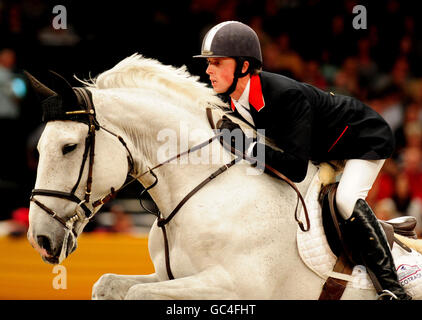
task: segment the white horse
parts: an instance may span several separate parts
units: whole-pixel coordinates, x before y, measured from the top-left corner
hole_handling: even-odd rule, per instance
[[[155,222],[149,233],[149,252],[155,268],[155,274],[137,276],[105,274],[93,285],[93,299],[318,299],[324,280],[302,262],[296,243],[297,224],[293,214],[296,203],[296,193],[285,183],[266,174],[259,174],[245,161],[241,161],[208,183],[189,200],[166,226],[171,270],[175,279],[170,281],[166,267],[163,234]],[[211,90],[182,68],[177,69],[134,54],[86,84],[92,95],[97,120],[102,127],[123,138],[127,146],[103,129],[96,130],[95,160],[93,164],[91,198],[85,205],[96,213],[101,206],[94,207],[92,201],[108,194],[111,188],[120,189],[130,169],[127,159],[129,150],[134,161],[131,175],[136,177],[152,168],[164,159],[215,136],[206,117],[205,107],[214,106],[215,120],[219,118],[222,103]],[[58,120],[48,122],[38,144],[40,157],[35,188],[70,192],[78,177],[85,148],[88,125],[74,121]],[[46,261],[54,263],[60,262],[76,248],[76,239],[89,219],[81,219],[81,205],[69,200],[39,194],[34,197],[64,221],[75,225],[74,234],[32,201],[30,207],[28,239]],[[154,170],[158,183],[149,193],[165,218],[176,207],[184,196],[229,159],[231,155],[215,139],[208,147],[209,154],[202,149],[171,163]],[[375,290],[362,290],[347,286],[342,299],[375,299]],[[74,195],[83,200],[89,165],[85,165]],[[302,193],[306,192],[318,169],[310,163],[307,178],[297,186]],[[151,173],[138,177],[145,188],[157,181]],[[209,162],[212,153],[219,153],[218,162],[214,157]],[[173,141],[178,147],[172,151]]]

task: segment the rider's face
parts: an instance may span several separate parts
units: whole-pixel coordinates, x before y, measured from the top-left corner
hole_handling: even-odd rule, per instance
[[[208,74],[215,92],[219,93],[223,93],[227,91],[227,90],[233,82],[235,66],[236,66],[235,60],[232,58],[221,57],[221,58],[207,58],[208,66],[205,72]]]

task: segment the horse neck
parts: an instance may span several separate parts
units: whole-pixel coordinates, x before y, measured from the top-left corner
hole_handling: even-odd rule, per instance
[[[99,122],[119,135],[126,141],[134,159],[134,176],[142,174],[171,157],[211,138],[214,134],[207,120],[205,111],[201,112],[193,112],[177,106],[170,101],[148,101],[143,94],[136,94],[132,91],[117,90],[113,93],[109,90],[111,94],[100,92],[94,95],[94,103],[96,107]],[[219,167],[219,163],[190,163],[191,157],[185,155],[178,160],[164,165],[154,170],[158,180],[157,184],[149,193],[162,212],[168,212],[178,204],[182,198],[204,178],[213,172]],[[155,179],[152,174],[148,173],[138,179],[145,188],[155,183]],[[212,146],[219,143],[215,140]]]

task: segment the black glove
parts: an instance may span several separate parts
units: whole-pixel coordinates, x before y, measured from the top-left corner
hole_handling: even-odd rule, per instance
[[[230,132],[236,129],[240,129],[241,131],[241,127],[238,124],[233,122],[231,119],[224,115],[220,121],[217,124],[218,129],[222,130],[225,129],[229,130]]]
[[[223,141],[229,145],[233,148],[241,152],[241,153],[245,153],[248,149],[253,140],[252,138],[248,138],[244,133],[241,128],[238,124],[233,122],[232,120],[225,116],[224,115],[217,125],[217,127],[223,135],[220,140],[223,144]]]

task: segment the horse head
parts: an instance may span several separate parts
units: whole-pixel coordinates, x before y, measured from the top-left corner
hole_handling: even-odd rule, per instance
[[[29,217],[28,239],[32,245],[41,255],[44,261],[51,263],[60,263],[77,247],[77,237],[81,234],[83,229],[102,204],[97,201],[109,193],[112,188],[119,188],[125,181],[129,168],[126,160],[128,149],[124,147],[117,137],[104,130],[98,124],[88,89],[74,88],[62,77],[53,73],[55,82],[53,88],[49,88],[27,72],[26,74],[33,88],[42,102],[43,112],[43,121],[47,123],[38,144],[39,160],[35,188],[32,192]]]

